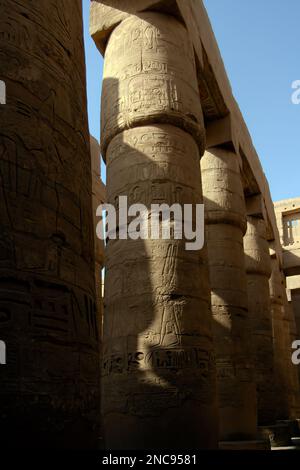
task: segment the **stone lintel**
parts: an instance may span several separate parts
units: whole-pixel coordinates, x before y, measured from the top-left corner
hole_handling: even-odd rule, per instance
[[[232,150],[238,154],[239,150],[238,142],[236,141],[234,133],[232,127],[232,123],[231,116],[227,115],[226,117],[208,122],[206,129],[206,145],[207,149],[214,147],[221,146],[225,148]]]
[[[266,212],[264,203],[263,198],[261,194],[257,194],[259,195],[255,195],[247,197],[246,198],[246,207],[247,215],[250,216],[258,218],[265,219],[266,221]]]

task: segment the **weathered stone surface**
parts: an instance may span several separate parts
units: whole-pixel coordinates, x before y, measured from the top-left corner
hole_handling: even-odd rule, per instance
[[[274,359],[270,300],[269,279],[271,275],[271,267],[268,243],[266,239],[266,225],[264,220],[248,215],[247,230],[244,240],[244,248],[245,252],[248,289],[248,307],[252,325],[254,364],[256,385],[257,389],[258,411],[258,423],[261,425],[274,423],[278,416],[277,395],[274,364]]]
[[[201,155],[204,150],[204,128],[202,111],[199,102],[199,95],[193,49],[185,28],[174,18],[152,12],[141,14],[137,17],[132,16],[121,23],[113,32],[108,43],[105,54],[104,78],[102,92],[102,131],[101,138],[102,152],[105,158],[107,146],[111,139],[119,132],[131,127],[154,123],[169,123],[180,127],[193,135],[199,146]]]
[[[217,420],[215,370],[211,325],[208,279],[205,252],[185,251],[185,240],[175,240],[172,235],[170,240],[109,240],[106,251],[106,270],[102,389],[103,399],[102,406],[106,446],[110,448],[189,448],[197,445],[206,448],[217,447]],[[201,203],[202,197],[199,157],[204,148],[204,126],[198,91],[192,45],[183,26],[171,17],[152,12],[127,18],[113,31],[106,49],[102,101],[102,146],[107,162],[107,201],[116,205],[118,196],[128,196],[128,204],[143,203],[148,209],[151,203]]]
[[[217,417],[215,365],[212,338],[207,266],[205,251],[185,251],[185,240],[175,240],[172,235],[170,240],[109,240],[106,251],[106,275],[103,349],[102,408],[106,447],[111,448],[153,448],[157,449],[201,447],[208,448],[217,447]],[[151,12],[129,17],[113,30],[106,48],[102,100],[102,149],[107,161],[107,201],[116,205],[119,195],[128,196],[128,204],[143,203],[148,209],[151,203],[201,203],[202,197],[199,158],[204,149],[204,125],[198,91],[193,49],[184,27],[172,17]]]
[[[247,198],[247,213],[251,216],[246,240],[248,289],[250,294],[250,314],[255,332],[254,342],[260,412],[260,422],[272,423],[276,419],[277,393],[279,389],[275,387],[269,286],[270,264],[267,240],[272,240],[280,263],[282,258],[269,187],[242,116],[232,94],[219,51],[202,1],[183,0],[171,1],[142,0],[138,2],[110,0],[92,1],[91,32],[98,47],[105,56],[105,65],[102,110],[102,150],[109,163],[108,199],[115,204],[119,194],[128,195],[129,203],[142,202],[147,205],[153,202],[190,202],[202,197],[194,177],[186,165],[181,165],[179,153],[183,147],[174,144],[175,126],[193,137],[202,155],[204,144],[202,111],[205,119],[209,147],[223,145],[239,154],[240,173]],[[243,207],[238,204],[243,199],[227,190],[235,185],[235,169],[229,168],[223,185],[224,168],[216,168],[217,190],[212,198],[220,209],[210,208],[208,219],[211,242],[217,246],[211,257],[217,294],[212,297],[218,311],[231,312],[224,323],[232,338],[238,337],[236,341],[228,342],[220,351],[225,356],[230,356],[233,347],[242,343],[237,331],[243,336],[245,329],[246,296],[242,296],[243,286],[241,239],[244,230]],[[173,257],[183,262],[172,263],[171,272],[175,270],[182,296],[189,296],[196,285],[185,271],[187,264],[181,244],[175,250],[173,241],[168,249],[163,243],[110,241],[108,246],[110,281],[107,312],[109,318],[122,318],[123,309],[133,312],[145,310],[142,298],[147,306],[155,288],[155,295],[169,298],[168,282],[160,270],[161,260],[166,258],[169,250]],[[134,401],[124,366],[132,361],[130,332],[132,327],[126,314],[121,331],[127,339],[114,339],[114,330],[118,331],[117,320],[107,327],[107,343],[108,359],[104,364],[104,387],[111,387],[103,408],[107,409],[108,439],[114,446],[121,440],[127,425],[137,433],[136,415],[147,395],[146,387],[140,396],[139,407]],[[141,375],[139,371],[153,368],[153,362],[145,363],[145,350],[141,348],[141,354],[135,362],[137,381]],[[144,436],[151,442],[146,424],[139,428],[139,447],[145,446]],[[127,282],[131,290],[130,302],[121,303],[121,295],[127,288]],[[273,297],[275,323],[279,329],[279,304]],[[127,279],[132,262],[139,274],[133,280]],[[159,135],[145,130],[154,127],[163,127],[165,136]],[[152,307],[152,312],[164,312],[164,304],[160,301]],[[149,314],[139,313],[140,318],[134,325],[142,325]],[[237,355],[242,365],[245,349],[238,346]],[[290,339],[296,332],[290,315],[289,320]],[[147,414],[157,410],[156,401],[151,401]],[[119,385],[124,379],[125,395],[120,398]],[[232,392],[241,398],[246,388],[241,388]],[[112,286],[113,275],[121,271],[123,276],[117,276],[116,284]],[[172,149],[172,159],[160,156]],[[155,429],[155,418],[151,417],[149,429]],[[130,344],[129,359],[122,350]],[[137,301],[134,295],[135,289],[142,293]],[[126,446],[131,447],[130,436],[126,435]],[[107,377],[107,369],[113,372],[113,380]],[[158,357],[159,368],[167,362]],[[115,431],[120,421],[122,426],[119,435]],[[266,225],[262,227],[263,221],[257,222],[259,217],[264,217]],[[242,420],[237,420],[233,426],[239,427]],[[155,345],[159,334],[153,332]],[[234,328],[232,318],[239,318]],[[209,182],[206,190],[212,190]],[[154,438],[160,439],[160,431]],[[248,415],[247,425],[252,421]]]
[[[289,417],[292,419],[297,419],[300,415],[300,401],[299,378],[299,366],[294,364],[290,361],[290,385],[291,383],[290,392],[290,397],[289,401],[290,407],[290,413]],[[299,330],[297,330],[297,326],[296,322],[293,308],[293,304],[284,299],[286,316],[289,328],[288,330],[289,338],[288,344],[291,348],[291,346],[295,340],[299,340]]]
[[[191,136],[180,129],[169,125],[157,125],[136,128],[132,131],[120,134],[113,139],[109,146],[109,162],[107,161],[107,201],[113,204],[119,195],[128,195],[128,205],[141,202],[150,208],[151,203],[161,204],[166,198],[169,204],[195,202],[202,199],[201,186],[199,182],[200,172],[197,168],[199,164],[199,154],[195,143]],[[125,151],[131,158],[124,157]]]
[[[175,0],[140,0],[136,1],[128,0],[91,0],[90,17],[90,33],[101,53],[104,54],[109,37],[113,30],[123,21],[132,15],[138,16],[139,14],[148,10],[161,12],[162,13],[168,13],[174,16],[178,11],[177,5]]]
[[[290,291],[291,295],[291,299],[292,315],[294,316],[296,337],[295,339],[299,340],[300,338],[300,280],[298,279],[297,284],[298,288],[297,289],[293,289]],[[300,380],[300,367],[296,367],[299,375],[299,382]],[[300,401],[300,391],[299,392],[299,403]],[[297,277],[299,278],[300,276]],[[300,386],[299,389],[300,390]]]
[[[204,252],[185,251],[184,240],[131,240],[109,241],[106,252],[106,268],[103,364],[103,412],[107,446],[133,448],[187,448],[192,446],[216,447],[217,434],[214,357],[212,339],[207,278],[207,269]],[[135,128],[121,133],[112,140],[107,151],[107,180],[108,202],[113,203],[118,195],[128,196],[128,203],[140,202],[149,207],[150,203],[181,203],[202,201],[198,148],[191,136],[168,124]]]
[[[36,2],[6,0],[0,4],[0,75],[7,87],[7,104],[0,106],[0,333],[7,346],[7,366],[1,368],[0,417],[2,433],[1,446],[5,440],[18,447],[96,447],[99,403],[99,379],[98,320],[95,314],[94,259],[91,206],[91,174],[86,105],[81,1],[43,0]]]
[[[272,318],[273,339],[274,349],[274,362],[276,373],[276,383],[278,394],[278,418],[283,419],[287,419],[289,416],[290,406],[289,402],[290,398],[290,390],[291,386],[290,381],[291,355],[290,346],[289,324],[284,306],[284,302],[285,288],[283,284],[283,279],[276,256],[271,257],[272,274],[269,281],[270,287],[271,312]]]
[[[248,312],[247,291],[247,284],[243,244],[243,236],[246,230],[246,211],[237,155],[221,148],[210,148],[204,155],[201,161],[201,168],[204,200],[206,213],[206,238],[208,249],[209,272],[212,296],[213,329],[216,354],[220,423],[220,441],[256,439],[256,389],[253,374],[253,368],[250,345],[251,341],[251,330]]]

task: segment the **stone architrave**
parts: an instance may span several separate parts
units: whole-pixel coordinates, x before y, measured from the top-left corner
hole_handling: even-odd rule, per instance
[[[252,440],[256,438],[256,390],[253,373],[253,365],[251,351],[251,342],[252,338],[250,320],[248,310],[247,281],[244,256],[243,237],[246,231],[246,209],[238,158],[236,154],[221,147],[208,149],[201,160],[201,169],[204,201],[206,214],[206,239],[208,250],[208,256],[211,292],[214,339],[216,354],[218,394],[219,404],[220,426],[220,441]]]

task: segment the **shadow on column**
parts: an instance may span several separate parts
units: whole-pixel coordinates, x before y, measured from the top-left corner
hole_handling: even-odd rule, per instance
[[[220,419],[220,440],[228,443],[235,442],[243,448],[243,441],[257,441],[257,409],[256,392],[254,380],[251,321],[249,316],[245,266],[244,267],[243,230],[241,224],[241,215],[230,199],[226,206],[222,206],[205,195],[204,202],[207,211],[206,220],[206,243],[208,247],[212,301],[213,327],[217,369],[217,383]],[[226,193],[233,191],[233,187],[227,190],[223,189],[225,202]],[[211,190],[215,187],[221,189],[212,183]],[[206,170],[210,167],[206,164]]]

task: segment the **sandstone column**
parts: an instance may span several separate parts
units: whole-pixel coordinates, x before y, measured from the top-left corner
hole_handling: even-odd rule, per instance
[[[244,240],[244,246],[246,261],[246,266],[248,290],[248,307],[252,325],[255,377],[257,390],[258,410],[258,425],[271,424],[275,422],[278,414],[275,379],[272,328],[271,318],[269,280],[271,273],[271,267],[268,243],[266,237],[266,225],[263,219],[251,216],[248,216],[247,223],[247,230]]]
[[[289,339],[289,324],[284,306],[284,295],[285,295],[282,277],[278,260],[276,256],[276,252],[272,250],[271,263],[272,271],[270,281],[270,291],[271,309],[274,349],[274,362],[276,374],[275,373],[278,395],[278,418],[282,420],[288,419],[289,415],[289,404],[290,398],[289,394],[290,388],[290,380],[291,358]]]
[[[251,332],[248,312],[247,285],[243,244],[243,239],[246,229],[246,209],[238,159],[237,155],[220,147],[207,150],[201,161],[203,192],[206,215],[206,238],[208,249],[209,270],[212,300],[213,326],[217,366],[217,379],[220,413],[220,441],[227,441],[233,440],[238,441],[256,439],[256,389],[253,374],[253,368],[250,345],[251,341]]]
[[[290,367],[289,371],[290,377],[290,398],[289,402],[290,406],[290,419],[299,419],[300,413],[300,397],[299,376],[298,374],[299,370],[299,366],[295,365],[290,362]],[[297,329],[292,303],[285,297],[284,299],[286,318],[288,326],[288,333],[287,346],[289,355],[291,361],[291,355],[293,351],[291,348],[291,346],[295,340],[299,340],[299,333]]]
[[[103,414],[106,444],[108,448],[134,448],[149,449],[217,447],[217,432],[215,375],[205,251],[185,251],[184,240],[109,240],[106,251],[106,266],[102,392],[103,396]],[[204,149],[204,127],[198,91],[193,49],[185,29],[175,18],[158,13],[150,12],[128,17],[111,32],[106,50],[102,102],[102,150],[107,163],[107,198],[109,203],[116,203],[120,195],[128,197],[128,204],[142,203],[149,207],[153,203],[202,203],[199,158]],[[101,29],[112,17],[112,8],[106,8],[110,18],[105,16],[106,9],[102,4],[102,13],[99,17],[98,33],[93,38],[101,37]]]
[[[1,39],[0,78],[6,82],[7,104],[0,107],[0,338],[7,343],[7,365],[1,367],[0,408],[1,446],[8,445],[20,447],[55,447],[82,448],[95,447],[98,436],[99,376],[98,320],[95,313],[94,252],[91,205],[91,175],[89,141],[86,107],[84,53],[82,27],[82,9],[80,0],[40,0],[35,2],[6,0],[0,4],[0,35]]]
[[[283,283],[286,288],[285,302],[287,322],[288,322],[288,352],[290,357],[291,351],[291,345],[295,340],[299,340],[300,336],[300,275],[290,276],[286,277],[282,272]],[[300,394],[299,390],[300,382],[300,367],[291,363],[290,362],[291,368],[290,366],[291,383],[296,384],[296,388],[293,393],[297,395],[297,400],[295,396],[290,402],[293,403],[291,411],[291,416],[295,417],[300,415]],[[297,375],[298,380],[295,379]]]

